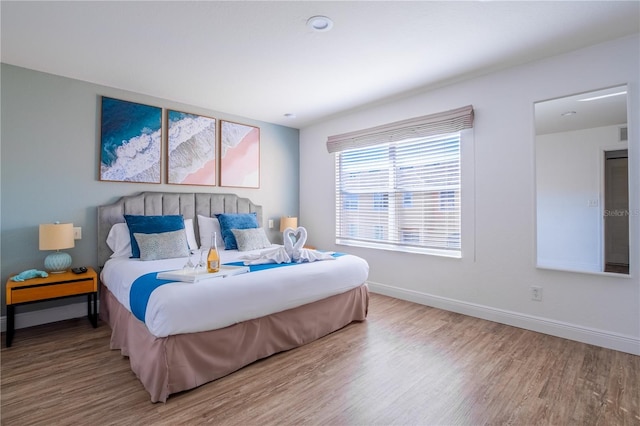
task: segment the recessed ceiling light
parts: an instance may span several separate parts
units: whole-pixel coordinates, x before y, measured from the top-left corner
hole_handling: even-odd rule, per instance
[[[333,21],[329,18],[325,16],[317,15],[319,16],[314,16],[308,19],[306,23],[308,27],[314,31],[319,32],[325,32],[330,30],[333,26]]]

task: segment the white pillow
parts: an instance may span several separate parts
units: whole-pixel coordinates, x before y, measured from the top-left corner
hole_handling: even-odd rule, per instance
[[[185,229],[188,245],[190,250],[197,250],[198,248],[197,240],[196,240],[194,228],[193,223],[193,219],[184,219]]]
[[[224,244],[221,231],[219,222],[217,218],[208,217],[200,215],[198,215],[198,222],[200,239],[201,249],[208,249],[211,245],[211,236],[213,232],[216,232],[216,238],[217,246],[219,250],[224,250]]]
[[[114,224],[111,228],[107,237],[106,243],[113,252],[111,258],[126,256],[127,257],[131,257],[132,253],[131,248],[131,242],[129,230],[126,222]],[[189,249],[193,250],[197,250],[198,248],[193,225],[193,219],[185,219],[184,222]]]
[[[106,243],[113,252],[110,258],[121,257],[125,256],[128,257],[132,256],[130,234],[127,224],[123,222],[124,223],[117,223],[112,226],[107,237]]]

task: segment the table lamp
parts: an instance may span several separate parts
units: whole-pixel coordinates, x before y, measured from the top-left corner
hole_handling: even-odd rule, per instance
[[[292,228],[293,230],[297,230],[298,222],[297,217],[284,216],[280,218],[280,231],[284,233],[284,230],[288,228]],[[291,239],[294,244],[295,242],[295,237],[291,236]],[[284,241],[283,239],[283,243],[284,245]]]
[[[74,244],[73,223],[62,223],[57,222],[50,224],[39,224],[39,250],[56,250],[56,252],[50,254],[45,258],[44,265],[46,270],[52,273],[61,273],[66,271],[72,264],[72,258],[68,253],[59,251],[63,249],[73,248]]]
[[[282,232],[287,228],[291,228],[295,230],[296,229],[298,225],[298,221],[297,217],[292,217],[288,216],[286,217],[282,216],[280,220],[280,232]]]

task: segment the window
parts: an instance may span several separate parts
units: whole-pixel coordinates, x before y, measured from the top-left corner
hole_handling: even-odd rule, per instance
[[[341,244],[460,257],[461,245],[461,213],[460,193],[461,183],[460,160],[460,133],[408,139],[361,148],[344,150],[336,154],[336,216],[337,221],[336,242]]]
[[[384,227],[380,225],[376,225],[375,228],[375,237],[373,237],[377,240],[383,240],[384,238]]]
[[[336,153],[336,243],[340,244],[455,257],[462,257],[461,188],[462,183],[461,162],[461,134],[471,142],[473,138],[464,130],[473,128],[474,113],[472,105],[328,137],[327,147],[328,153]],[[473,160],[465,165],[465,180],[468,190],[465,200],[465,211],[473,211],[474,182],[468,178],[473,175]],[[465,252],[473,254],[473,221],[466,221],[465,233],[470,238],[465,244]],[[464,142],[465,158],[473,158],[472,144]]]
[[[410,192],[407,192],[403,193],[403,207],[407,208],[412,207],[413,203],[413,194]]]
[[[344,209],[347,210],[357,210],[358,208],[358,194],[352,193],[350,194],[346,194],[344,198]]]
[[[449,190],[445,191],[440,191],[440,207],[442,211],[449,210],[454,210],[456,207],[455,192]]]
[[[374,194],[374,209],[379,210],[386,210],[388,207],[388,194],[384,193],[378,193]]]

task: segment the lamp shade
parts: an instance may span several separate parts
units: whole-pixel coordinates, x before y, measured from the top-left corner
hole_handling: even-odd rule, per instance
[[[297,217],[283,216],[280,220],[280,232],[282,232],[287,228],[289,228],[296,229],[298,225],[298,221]]]
[[[39,228],[39,250],[60,250],[74,247],[73,223],[68,223],[64,224],[57,223],[53,224],[41,224]],[[65,271],[72,265],[72,257],[67,253],[57,251],[48,255],[45,259],[44,265],[46,270],[53,273],[60,273]]]
[[[60,250],[74,247],[73,223],[53,223],[51,224],[41,224],[39,227],[39,250]]]

